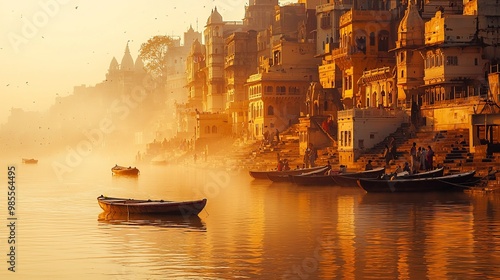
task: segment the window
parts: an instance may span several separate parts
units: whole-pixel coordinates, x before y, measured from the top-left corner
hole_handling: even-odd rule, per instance
[[[378,40],[378,51],[388,51],[389,49],[389,32],[385,30],[383,30],[379,33]]]
[[[446,61],[446,65],[458,65],[458,57],[456,56],[447,56]]]
[[[329,13],[324,13],[326,14],[322,14],[320,21],[320,25],[322,29],[326,29],[331,28],[331,18]]]
[[[366,53],[366,37],[364,36],[359,36],[357,37],[356,38],[356,46],[357,50],[362,52],[365,53]]]
[[[369,36],[369,42],[370,46],[375,46],[375,33],[373,32],[371,32]]]
[[[271,106],[269,106],[267,112],[268,115],[274,115],[274,108]]]
[[[214,126],[212,126],[212,133],[217,133],[217,128],[214,124]]]

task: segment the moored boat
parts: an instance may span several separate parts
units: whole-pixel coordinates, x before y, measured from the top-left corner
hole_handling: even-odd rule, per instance
[[[406,179],[385,180],[377,179],[358,179],[357,184],[367,192],[421,192],[444,191],[454,191],[463,190],[469,187],[470,184],[474,178],[475,170],[466,172],[437,177],[424,178]]]
[[[33,158],[30,159],[24,158],[22,160],[23,165],[24,164],[37,164],[38,162],[38,160]]]
[[[288,174],[282,174],[283,172],[272,173],[268,173],[267,175],[269,180],[273,181],[274,182],[287,182],[291,183],[294,182],[293,177],[298,176],[313,176],[317,175],[320,176],[325,174],[331,167],[327,165],[320,169],[302,173],[298,175]]]
[[[335,171],[331,170],[328,174],[303,174],[295,175],[291,176],[293,183],[303,186],[316,186],[335,185],[335,183],[332,178],[333,175],[339,173],[339,171]]]
[[[404,172],[396,174],[387,174],[379,179],[412,179],[423,178],[440,177],[444,175],[444,167],[440,167],[435,169],[419,173],[409,174],[408,172]]]
[[[111,169],[111,170],[114,176],[115,175],[136,176],[139,175],[140,171],[135,167],[127,167],[116,165]]]
[[[269,179],[268,174],[273,175],[273,174],[288,175],[296,175],[306,173],[313,171],[316,171],[321,170],[328,166],[324,165],[326,166],[318,166],[309,168],[297,169],[282,171],[273,170],[267,171],[260,171],[250,170],[249,172],[250,176],[254,178],[255,179]]]
[[[144,200],[106,197],[101,195],[97,199],[99,206],[106,212],[112,213],[133,214],[152,214],[175,215],[184,215],[182,216],[198,215],[203,209],[207,203],[207,199],[188,201],[182,201],[178,202],[174,201],[156,200]]]
[[[332,179],[336,185],[344,187],[356,187],[357,185],[357,180],[361,178],[378,178],[385,173],[385,167],[381,167],[379,168],[375,168],[371,170],[361,171],[357,172],[353,172],[341,173],[332,175]]]

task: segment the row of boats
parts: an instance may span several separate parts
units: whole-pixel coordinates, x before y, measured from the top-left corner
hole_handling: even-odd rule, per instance
[[[405,172],[394,174],[386,174],[385,168],[383,167],[365,171],[353,172],[347,172],[344,170],[332,170],[330,166],[320,166],[310,168],[282,171],[249,171],[251,177],[260,180],[264,179],[276,182],[286,182],[304,186],[307,185],[322,186],[326,185],[346,187],[360,187],[367,192],[420,192],[443,191],[452,191],[463,190],[477,185],[482,179],[475,176],[476,172],[475,170],[454,174],[444,174],[444,167],[424,172],[412,174]]]

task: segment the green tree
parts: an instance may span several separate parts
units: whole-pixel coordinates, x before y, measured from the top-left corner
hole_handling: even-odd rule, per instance
[[[166,79],[167,67],[167,60],[168,50],[171,45],[172,47],[173,39],[169,36],[159,35],[151,38],[145,43],[142,44],[140,50],[140,56],[144,63],[145,70],[151,75],[154,81],[161,85],[163,84]]]

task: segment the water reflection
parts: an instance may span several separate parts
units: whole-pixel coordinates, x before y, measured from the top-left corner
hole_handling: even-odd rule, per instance
[[[197,216],[191,216],[187,217],[171,215],[140,214],[113,213],[103,212],[98,215],[98,221],[101,223],[105,223],[115,225],[151,226],[167,228],[179,228],[192,229],[202,231],[206,231],[206,224]]]

